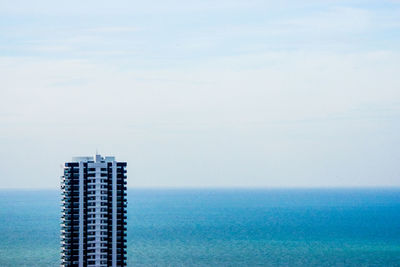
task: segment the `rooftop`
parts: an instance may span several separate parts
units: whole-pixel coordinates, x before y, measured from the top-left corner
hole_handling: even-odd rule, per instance
[[[73,157],[72,160],[74,162],[110,162],[115,161],[115,157],[113,156],[107,156],[103,157],[99,154],[94,155],[96,156],[85,156]]]

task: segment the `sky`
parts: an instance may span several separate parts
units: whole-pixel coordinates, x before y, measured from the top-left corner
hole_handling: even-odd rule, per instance
[[[62,164],[75,156],[93,155],[96,151],[105,155],[115,155],[119,161],[128,161],[128,187],[341,187],[400,186],[400,1],[376,0],[302,0],[263,1],[253,0],[208,0],[100,1],[0,0],[0,188],[59,188]]]

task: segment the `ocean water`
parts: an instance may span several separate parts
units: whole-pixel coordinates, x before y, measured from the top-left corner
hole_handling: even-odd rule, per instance
[[[149,190],[128,190],[128,266],[400,266],[400,189],[289,189],[255,190],[222,189],[210,190]],[[0,266],[59,266],[59,239],[60,195],[58,191],[4,191],[0,192]]]

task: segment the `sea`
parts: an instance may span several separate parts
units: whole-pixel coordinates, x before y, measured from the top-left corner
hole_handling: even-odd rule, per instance
[[[400,189],[378,188],[368,189],[140,189],[128,190],[127,257],[129,266],[316,266],[400,266]],[[35,191],[0,190],[0,266],[60,266],[60,194],[59,190]]]

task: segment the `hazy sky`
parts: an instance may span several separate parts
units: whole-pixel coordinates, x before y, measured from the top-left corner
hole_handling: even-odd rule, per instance
[[[233,0],[171,1],[100,1],[0,0],[0,188],[57,188],[62,171],[60,165],[74,156],[95,154],[95,150],[128,162],[128,186],[248,186],[252,187],[301,186],[400,186],[400,1],[369,0],[237,1]]]

